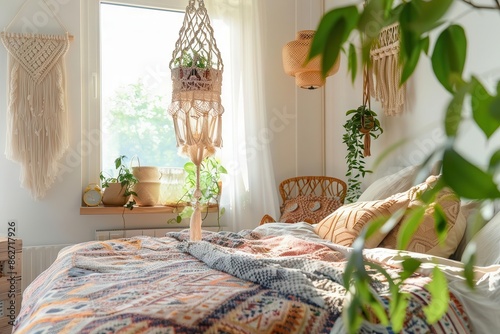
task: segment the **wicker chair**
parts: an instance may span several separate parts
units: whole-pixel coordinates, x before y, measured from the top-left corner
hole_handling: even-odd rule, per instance
[[[292,202],[294,211],[298,205],[292,201],[297,199],[304,200],[314,200],[314,203],[322,202],[317,205],[325,205],[323,206],[333,208],[331,211],[335,210],[338,206],[343,204],[347,190],[347,186],[345,182],[337,178],[324,176],[303,176],[286,179],[279,184],[279,190],[282,200],[282,204],[280,208],[281,215],[280,222]],[[262,219],[260,225],[278,221],[266,214]],[[311,223],[316,223],[315,219],[307,217],[301,220]],[[325,204],[331,200],[338,204],[332,207],[330,202],[328,206]],[[317,220],[317,215],[313,215]],[[315,210],[310,211],[316,211],[319,207]]]

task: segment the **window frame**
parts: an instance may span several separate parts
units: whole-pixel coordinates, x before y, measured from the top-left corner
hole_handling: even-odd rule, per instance
[[[103,3],[150,8],[184,12],[186,3],[176,0],[122,0],[118,1],[110,0],[89,0],[81,2],[81,56],[82,104],[81,161],[82,188],[91,183],[99,183],[99,176],[101,169],[101,92],[100,29],[100,4]]]

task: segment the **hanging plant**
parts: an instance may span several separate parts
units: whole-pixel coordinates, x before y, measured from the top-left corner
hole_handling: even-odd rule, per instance
[[[368,66],[365,65],[363,69],[363,102],[361,106],[356,109],[347,111],[346,116],[352,115],[344,125],[346,132],[343,136],[343,141],[347,146],[348,153],[346,157],[347,163],[347,171],[346,176],[348,179],[348,188],[345,200],[348,203],[356,202],[361,194],[361,183],[366,173],[371,173],[371,171],[365,169],[365,163],[364,158],[370,156],[371,138],[377,139],[383,132],[378,119],[376,118],[377,114],[371,110],[370,97],[370,72]]]
[[[361,193],[361,187],[362,179],[366,173],[371,173],[371,171],[365,169],[365,163],[364,158],[370,155],[370,144],[371,138],[376,139],[383,133],[379,120],[376,118],[377,114],[364,104],[356,109],[347,111],[346,115],[351,116],[344,125],[346,132],[343,136],[343,141],[347,146],[348,154],[346,155],[347,165],[348,190],[345,201],[349,203],[355,202],[359,197]]]

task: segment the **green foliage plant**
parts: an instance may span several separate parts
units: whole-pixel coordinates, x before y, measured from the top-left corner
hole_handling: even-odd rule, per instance
[[[125,189],[123,197],[128,197],[131,195],[138,195],[132,190],[134,186],[138,181],[130,170],[125,164],[125,159],[128,158],[124,155],[120,155],[115,159],[114,163],[117,174],[116,176],[106,176],[101,170],[100,177],[102,188],[107,188],[112,183],[120,183],[121,187]],[[132,201],[128,203],[127,202],[126,207],[132,209],[133,207],[134,201]]]
[[[175,59],[174,64],[177,66],[189,68],[193,67],[206,69],[211,66],[210,62],[206,58],[196,51],[189,51],[185,50],[182,52],[182,56]]]
[[[346,154],[347,168],[346,176],[348,179],[348,191],[346,197],[346,202],[349,203],[355,202],[361,194],[361,187],[362,179],[366,173],[371,173],[371,171],[365,169],[364,151],[365,147],[363,136],[368,135],[374,139],[378,138],[383,131],[377,118],[377,114],[365,105],[361,105],[359,108],[347,111],[346,116],[351,116],[344,125],[345,132],[343,136],[343,143],[346,144],[348,153]],[[369,132],[363,134],[362,129]]]
[[[219,158],[212,156],[203,160],[203,161],[200,167],[200,186],[201,194],[200,203],[206,206],[207,209],[203,218],[204,220],[208,215],[208,207],[211,205],[215,205],[219,207],[219,202],[222,189],[222,175],[228,173]],[[184,195],[179,199],[178,204],[182,202],[194,202],[194,198],[193,195],[196,188],[196,165],[190,161],[184,164],[184,170],[186,173],[184,188]],[[179,212],[175,218],[168,220],[168,223],[180,223],[185,218],[190,218],[194,210],[192,206],[186,206]],[[219,208],[219,213],[217,218],[220,223],[220,218],[224,213],[224,208]]]
[[[425,161],[435,158],[442,161],[442,175],[433,189],[421,195],[422,206],[409,212],[405,224],[401,226],[397,244],[397,249],[405,249],[421,221],[426,208],[432,206],[434,210],[436,231],[440,240],[446,239],[446,222],[441,208],[433,202],[439,190],[449,186],[460,198],[482,201],[482,206],[500,198],[499,185],[494,177],[500,172],[500,148],[492,153],[486,166],[479,166],[459,153],[456,146],[461,134],[460,128],[465,117],[464,105],[469,104],[475,124],[488,141],[500,126],[500,81],[496,86],[496,91],[489,92],[478,77],[472,74],[466,77],[463,72],[467,57],[467,38],[463,26],[447,21],[446,15],[450,10],[454,0],[366,0],[364,6],[359,6],[359,1],[353,1],[353,5],[333,9],[322,17],[312,43],[308,59],[322,55],[322,72],[325,77],[341,52],[347,49],[348,65],[352,80],[356,77],[358,59],[364,65],[370,65],[370,49],[382,29],[394,23],[399,23],[401,44],[399,60],[402,71],[400,83],[406,82],[413,74],[421,57],[428,57],[437,80],[450,94],[448,106],[444,111],[444,128],[447,138],[446,143],[429,154]],[[364,260],[362,253],[365,239],[386,224],[395,224],[395,217],[385,217],[370,224],[354,243],[344,276],[344,284],[350,295],[343,311],[349,333],[356,333],[367,314],[375,314],[383,325],[390,326],[395,333],[403,330],[404,314],[408,301],[399,288],[400,284],[420,267],[420,262],[408,258],[403,264],[403,271],[396,277],[390,277],[382,267]],[[447,283],[442,272],[437,267],[433,270],[432,281],[427,287],[432,296],[431,302],[423,309],[430,323],[442,317],[448,307],[448,296]],[[389,283],[392,297],[389,310],[385,310],[370,285],[371,279],[367,274],[366,266],[385,275]],[[472,287],[473,275],[474,252],[466,249],[463,274],[466,282]],[[477,3],[473,0],[455,0],[476,9],[500,10],[500,1],[492,0],[491,4]],[[479,214],[476,221],[483,223]]]

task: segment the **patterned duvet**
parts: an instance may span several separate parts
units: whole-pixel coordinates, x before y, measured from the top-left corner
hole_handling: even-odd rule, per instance
[[[286,234],[269,236],[256,230],[237,233],[224,232],[216,233],[204,232],[202,241],[194,243],[188,242],[189,232],[168,233],[164,238],[142,237],[101,242],[82,243],[63,250],[54,264],[31,284],[24,293],[22,307],[14,328],[14,333],[261,333],[327,333],[341,331],[339,326],[345,292],[342,283],[342,271],[345,264],[345,256],[321,243]],[[436,324],[429,326],[424,319],[422,308],[427,303],[428,293],[423,287],[430,278],[415,275],[404,288],[413,296],[405,324],[407,332],[424,333],[469,333],[468,319],[458,300],[452,296],[448,314]],[[376,289],[385,300],[389,297],[383,281],[374,276]],[[378,328],[375,332],[392,332],[388,329]]]

